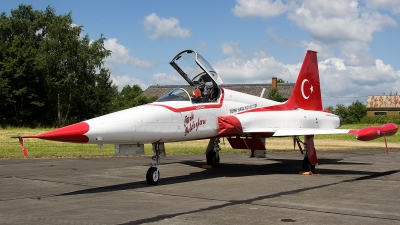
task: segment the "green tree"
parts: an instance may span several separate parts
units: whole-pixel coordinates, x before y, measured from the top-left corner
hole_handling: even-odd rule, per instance
[[[325,108],[325,110],[329,110],[332,114],[334,111],[334,107],[333,106],[329,106]]]
[[[349,114],[348,109],[344,104],[337,104],[333,112],[333,114],[340,116],[343,120],[345,122],[347,121],[345,120]]]
[[[139,96],[136,98],[135,99],[134,105],[137,106],[147,104],[153,102],[159,98],[154,96],[149,98],[145,96]]]
[[[363,117],[365,117],[367,113],[367,109],[365,105],[357,100],[358,101],[354,102],[349,106],[348,107],[349,117],[348,122],[351,123],[359,123]]]
[[[117,95],[114,102],[113,107],[113,111],[117,111],[137,106],[153,102],[159,98],[157,97],[153,97],[149,98],[140,95],[143,91],[139,85],[136,84],[131,86],[130,85],[126,85]]]
[[[271,88],[267,95],[267,99],[273,100],[279,102],[284,102],[285,100],[282,95],[278,90],[277,88]]]
[[[337,104],[335,108],[331,107],[333,113],[341,117],[343,121],[344,124],[348,124],[359,123],[364,116],[365,118],[367,111],[366,106],[362,103],[358,101],[354,102],[349,106],[347,108],[345,105],[341,104]]]
[[[5,107],[7,104],[7,100],[9,91],[8,89],[6,80],[5,80],[0,77],[0,109],[5,109]],[[5,126],[6,124],[6,113],[4,110],[0,110],[0,126]]]
[[[44,83],[44,78],[35,68],[35,62],[36,52],[39,46],[40,37],[36,33],[40,28],[40,24],[37,20],[39,13],[33,11],[31,6],[26,6],[20,5],[19,10],[11,10],[11,17],[7,17],[4,11],[0,17],[0,78],[7,90],[2,90],[2,110],[8,123],[22,125],[27,120],[35,122],[35,115],[40,114],[44,105],[43,94],[45,90]]]
[[[44,11],[34,10],[31,5],[25,5],[21,4],[17,9],[13,9],[9,17],[3,12],[0,18],[0,86],[5,88],[0,91],[1,97],[0,105],[3,113],[0,114],[0,122],[2,116],[9,125],[28,125],[33,126],[38,124],[47,125],[63,125],[109,112],[117,91],[110,80],[110,75],[108,70],[104,68],[104,59],[110,55],[111,51],[104,49],[104,43],[105,39],[102,35],[99,40],[91,40],[88,35],[81,37],[82,27],[73,24],[72,13],[61,15],[56,15],[55,10],[49,6]]]
[[[113,111],[116,111],[132,107],[134,107],[136,103],[135,102],[135,98],[139,96],[143,91],[139,85],[136,84],[131,86],[129,85],[127,85],[122,88],[121,92],[119,92],[115,99],[114,103],[114,107]]]
[[[282,78],[278,78],[277,81],[277,83],[285,83],[285,82]]]

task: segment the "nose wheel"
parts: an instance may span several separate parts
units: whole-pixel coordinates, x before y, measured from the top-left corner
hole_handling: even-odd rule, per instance
[[[158,167],[153,167],[153,166],[149,168],[146,175],[146,180],[149,185],[156,185],[158,182],[160,177],[160,173],[159,172]]]

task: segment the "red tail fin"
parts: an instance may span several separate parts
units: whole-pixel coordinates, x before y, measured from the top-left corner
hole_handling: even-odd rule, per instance
[[[322,110],[322,103],[320,85],[318,66],[317,56],[317,52],[308,50],[305,57],[300,71],[292,93],[286,104],[289,107],[306,109],[307,110]]]

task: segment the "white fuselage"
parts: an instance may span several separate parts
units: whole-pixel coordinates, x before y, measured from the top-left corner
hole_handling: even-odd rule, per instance
[[[247,114],[243,112],[257,108],[264,107],[270,107],[281,103],[251,95],[246,94],[226,89],[223,89],[223,93],[217,102],[203,103],[193,103],[190,101],[179,101],[157,102],[127,109],[85,121],[91,128],[85,135],[90,138],[88,143],[103,144],[141,144],[159,142],[170,142],[183,141],[208,138],[218,136],[218,116],[237,115],[244,118],[248,117],[261,116],[256,125],[254,121],[245,125],[257,127],[271,125],[278,127],[285,127],[285,124],[296,125],[300,127],[304,126],[304,122],[310,126],[317,124],[318,127],[334,127],[339,125],[339,119],[336,117],[337,122],[327,121],[329,123],[324,124],[324,120],[325,116],[319,118],[316,124],[315,119],[316,114],[328,114],[323,112],[315,112],[297,110],[285,111],[275,111],[259,113],[251,113]],[[310,115],[310,120],[302,120],[302,118]]]

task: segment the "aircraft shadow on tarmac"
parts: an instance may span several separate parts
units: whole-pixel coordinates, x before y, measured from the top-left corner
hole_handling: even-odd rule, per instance
[[[239,177],[264,175],[283,174],[297,174],[301,169],[301,160],[281,159],[267,159],[264,160],[268,160],[275,161],[276,163],[263,164],[259,165],[250,164],[222,163],[221,162],[220,167],[211,169],[206,169],[202,171],[179,176],[163,178],[159,180],[161,181],[156,185],[159,186],[209,179],[223,177]],[[99,187],[86,189],[60,194],[57,196],[62,196],[86,194],[100,193],[127,190],[132,190],[140,188],[150,187],[144,179],[143,181],[126,183]],[[343,175],[361,175],[361,178],[355,178],[358,180],[378,177],[380,173],[369,171],[346,170],[332,169],[328,169],[317,169],[318,172],[322,174]],[[370,165],[370,163],[346,162],[339,162],[343,159],[319,159],[320,165],[334,164],[343,165]],[[181,161],[177,163],[195,167],[202,167],[205,162],[197,161]]]

